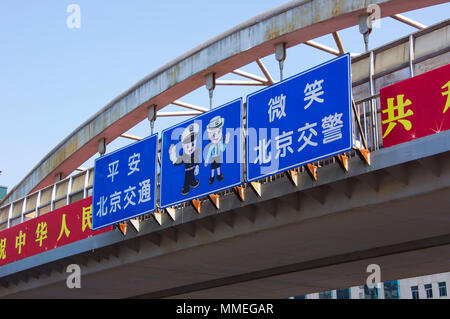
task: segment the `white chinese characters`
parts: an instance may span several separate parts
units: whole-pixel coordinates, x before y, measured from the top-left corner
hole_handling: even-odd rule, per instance
[[[108,165],[109,174],[106,176],[109,178],[111,178],[111,182],[114,182],[114,177],[119,174],[118,168],[119,162],[119,160],[113,162]]]
[[[335,113],[324,117],[318,122],[311,123],[307,122],[297,129],[290,131],[284,131],[280,134],[272,135],[272,138],[264,138],[258,141],[257,145],[252,149],[256,152],[253,164],[261,165],[270,163],[273,159],[277,160],[281,158],[285,158],[292,154],[303,152],[309,149],[318,147],[321,144],[325,145],[343,139],[342,128],[344,127],[342,118],[344,113]]]
[[[98,202],[96,203],[99,208],[96,214],[96,215],[100,217],[105,216],[106,216],[108,212],[108,208],[106,206],[107,198],[108,200],[107,196],[101,196]]]
[[[269,108],[268,112],[269,116],[269,122],[271,123],[276,119],[281,119],[282,117],[286,117],[285,109],[286,103],[286,96],[283,94],[280,95],[270,99],[268,104]]]
[[[121,208],[120,203],[121,199],[120,194],[121,196],[121,192],[117,192],[117,191],[110,195],[110,213],[114,213],[115,212],[119,209],[120,210]]]
[[[324,136],[323,143],[325,144],[338,140],[342,138],[342,134],[341,130],[343,127],[343,123],[341,119],[343,114],[341,113],[335,113],[334,115],[330,115],[322,119],[322,126],[323,130],[322,132]]]
[[[322,84],[324,81],[323,79],[321,80],[315,80],[314,83],[310,84],[308,83],[305,87],[304,91],[305,95],[304,102],[308,101],[307,105],[304,106],[304,109],[308,109],[311,105],[314,102],[321,103],[325,102],[323,98],[320,98],[324,93],[322,86]]]
[[[134,153],[133,155],[129,157],[128,163],[129,169],[128,176],[136,172],[139,172],[140,170],[138,166],[138,165],[140,162],[140,153]]]
[[[142,187],[141,188],[139,191],[140,196],[139,199],[138,203],[148,202],[151,198],[151,192],[150,179],[146,179],[138,184]]]
[[[137,188],[133,186],[129,186],[128,188],[124,190],[124,199],[126,202],[124,206],[124,209],[126,209],[129,205],[134,206],[137,204],[133,201],[134,196],[135,197],[136,197],[136,193],[133,191]]]
[[[140,169],[138,166],[140,162],[140,153],[135,153],[129,157],[128,161],[128,165],[129,169],[127,174],[128,176],[140,171]],[[115,182],[114,181],[115,176],[119,174],[119,160],[109,163],[108,166],[109,174],[106,176],[111,179],[111,182]]]
[[[150,179],[146,179],[138,183],[139,185],[139,189],[135,186],[128,186],[125,190],[121,191],[116,191],[108,196],[101,196],[99,201],[96,204],[98,209],[96,215],[100,217],[105,216],[109,213],[112,214],[120,211],[125,209],[130,206],[135,206],[144,203],[148,202],[152,199]],[[138,199],[135,190],[137,190],[139,197]],[[109,207],[107,204],[109,201]]]
[[[267,151],[271,143],[271,141],[266,142],[266,139],[262,139],[254,149],[257,154],[258,154],[256,160],[255,158],[254,164],[258,163],[259,164],[266,164],[270,162],[271,160],[271,152]]]
[[[292,154],[293,150],[291,146],[292,144],[292,139],[293,131],[288,131],[290,132],[284,132],[280,135],[275,138],[276,144],[277,153],[275,157],[275,158],[284,157],[286,156],[288,152]]]
[[[312,124],[307,123],[302,127],[297,130],[301,133],[301,134],[298,140],[298,142],[303,142],[303,143],[298,150],[298,152],[302,151],[307,145],[313,146],[314,147],[318,145],[318,143],[313,141],[312,140],[313,135],[317,137],[317,132],[314,128],[317,124],[318,123],[314,123]],[[308,130],[308,136],[305,135]]]
[[[133,152],[128,158],[128,160],[115,160],[107,164],[108,173],[106,176],[107,180],[114,185],[123,185],[121,186],[116,186],[107,194],[102,195],[96,203],[96,216],[103,217],[109,214],[115,214],[138,205],[151,201],[153,196],[152,193],[151,179],[149,178],[142,180],[139,174],[142,173],[140,166],[141,162],[141,154],[137,152]],[[128,184],[124,185],[124,177],[127,181]],[[128,175],[132,177],[131,182],[128,178]],[[122,184],[119,182],[122,177]]]

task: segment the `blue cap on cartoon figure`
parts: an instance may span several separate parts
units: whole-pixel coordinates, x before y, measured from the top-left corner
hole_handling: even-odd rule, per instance
[[[199,125],[196,123],[192,123],[183,131],[182,135],[181,140],[183,144],[191,143],[192,141],[196,139],[199,131]]]
[[[213,118],[212,118],[207,126],[207,131],[211,131],[213,130],[222,128],[224,124],[224,118],[220,117],[221,116],[217,116]]]

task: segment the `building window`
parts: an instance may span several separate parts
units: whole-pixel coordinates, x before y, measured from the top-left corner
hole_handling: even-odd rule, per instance
[[[325,292],[320,292],[319,295],[319,299],[332,299],[332,293],[331,291],[327,291]]]
[[[446,282],[440,282],[439,284],[438,282],[439,289],[439,293],[440,297],[446,297],[447,295],[447,293]]]
[[[364,286],[359,286],[359,299],[364,299]]]
[[[364,291],[365,299],[378,299],[378,287],[370,288],[366,285],[364,285]]]
[[[425,286],[426,298],[429,299],[433,298],[432,287],[432,285],[430,284],[426,284]]]
[[[419,299],[419,293],[418,286],[412,286],[411,289],[412,299]]]
[[[391,281],[387,282],[384,283],[384,298],[387,299],[399,299],[398,285],[398,281],[396,279],[395,281]]]
[[[346,289],[337,289],[336,291],[337,295],[336,298],[339,299],[350,299],[350,289],[348,288],[344,288]]]

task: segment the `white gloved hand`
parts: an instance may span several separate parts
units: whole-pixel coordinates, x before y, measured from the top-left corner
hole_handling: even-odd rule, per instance
[[[196,165],[195,167],[194,174],[197,175],[199,174],[199,165]]]
[[[175,163],[177,160],[175,145],[172,144],[169,148],[169,153],[170,159],[172,163]]]

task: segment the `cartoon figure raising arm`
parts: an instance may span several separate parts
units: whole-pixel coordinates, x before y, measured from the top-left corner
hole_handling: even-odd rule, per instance
[[[207,127],[208,138],[212,142],[207,145],[206,149],[205,168],[210,162],[211,166],[211,172],[209,182],[210,185],[212,185],[215,177],[215,173],[217,173],[217,180],[221,182],[224,178],[223,174],[220,169],[223,159],[223,153],[226,148],[226,146],[229,142],[230,136],[229,132],[225,137],[225,141],[223,143],[223,132],[224,118],[217,116],[212,118]]]
[[[197,141],[199,129],[199,125],[195,123],[191,124],[183,131],[181,139],[183,151],[182,155],[178,157],[176,151],[175,145],[173,143],[169,148],[169,154],[171,162],[175,165],[179,165],[184,164],[185,172],[185,176],[183,188],[181,190],[181,195],[186,195],[190,192],[190,187],[195,188],[199,185],[199,180],[195,179],[195,176],[198,175],[199,169],[199,148],[197,148]]]

